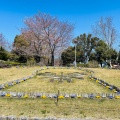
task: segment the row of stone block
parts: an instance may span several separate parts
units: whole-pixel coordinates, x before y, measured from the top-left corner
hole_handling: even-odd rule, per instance
[[[94,82],[98,83],[103,86],[107,88],[115,93],[120,93],[120,89],[114,85],[112,85],[108,83],[103,80],[99,79],[100,78],[90,76],[90,79],[96,81]]]
[[[57,118],[54,118],[55,117],[39,118],[39,117],[32,117],[30,118],[31,117],[21,116],[21,117],[16,117],[16,116],[0,116],[0,120],[58,120]],[[63,120],[61,119],[61,120]],[[60,119],[59,119],[60,120]]]
[[[13,86],[27,80],[33,77],[34,76],[27,76],[29,77],[25,77],[21,79],[19,79],[5,83],[0,85],[0,90],[7,88],[10,86]]]
[[[116,98],[114,99],[120,99],[120,94],[112,94],[104,93],[100,94],[94,93],[77,94],[60,94],[60,95],[53,93],[36,93],[38,92],[34,93],[36,92],[32,93],[18,92],[12,92],[0,91],[0,97],[5,97],[20,98],[44,98],[42,99],[51,98],[56,98],[54,99],[59,98],[59,99],[68,98],[83,98],[96,99],[94,98],[98,99],[107,98],[112,99]]]

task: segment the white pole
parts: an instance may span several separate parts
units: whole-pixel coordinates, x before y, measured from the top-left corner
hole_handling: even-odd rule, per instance
[[[75,69],[76,67],[76,43],[75,45]]]

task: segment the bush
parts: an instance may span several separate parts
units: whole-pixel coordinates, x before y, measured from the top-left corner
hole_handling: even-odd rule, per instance
[[[77,67],[89,67],[89,65],[87,65],[89,64],[79,63],[78,62]]]
[[[93,68],[98,68],[99,66],[97,61],[91,61],[88,63],[88,67]]]
[[[77,67],[85,67],[94,68],[98,68],[99,66],[97,61],[90,61],[90,62],[86,64],[82,63],[77,64]]]
[[[0,61],[0,68],[10,68],[12,66],[8,64],[7,64],[3,61]]]
[[[13,66],[23,66],[27,64],[23,63],[22,63],[10,61],[6,61],[5,63],[10,65]]]
[[[13,66],[25,66],[27,64],[23,63],[16,62],[10,61],[5,61],[1,60],[0,63],[0,68],[3,68],[8,67],[6,68]]]
[[[29,58],[27,61],[27,65],[29,66],[33,66],[37,63],[36,62],[34,58]]]

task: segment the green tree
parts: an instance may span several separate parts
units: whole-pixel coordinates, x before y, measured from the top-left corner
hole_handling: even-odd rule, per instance
[[[84,63],[88,63],[92,50],[94,50],[96,46],[98,41],[99,41],[99,38],[95,37],[91,37],[93,36],[90,34],[86,35],[85,33],[83,34],[82,34],[76,38],[77,42],[77,48],[79,48],[79,50],[81,53],[82,55],[83,53],[83,59]]]
[[[63,65],[67,65],[74,62],[75,57],[74,48],[75,47],[69,47],[65,50],[64,51],[61,56],[61,57],[63,64]]]
[[[13,47],[13,51],[17,53],[15,54],[22,55],[26,55],[28,53],[27,49],[29,46],[29,44],[26,40],[23,35],[16,35],[14,40]]]
[[[12,53],[17,55],[20,57],[16,59],[20,62],[27,62],[27,59],[32,55],[29,48],[29,44],[27,40],[25,39],[23,35],[16,35],[14,40]],[[15,57],[17,56],[12,56]],[[12,59],[14,59],[13,57]]]
[[[117,54],[116,50],[115,50],[111,48],[109,48],[109,46],[102,40],[100,40],[97,44],[97,46],[95,50],[95,55],[97,60],[100,65],[101,63],[101,68],[102,66],[102,62],[106,61],[107,63],[107,61],[110,62],[112,60],[116,60],[117,56]]]
[[[75,47],[69,46],[71,47],[69,47],[65,50],[64,51],[61,56],[63,64],[64,65],[68,65],[74,63],[75,59]],[[83,54],[80,50],[79,46],[77,46],[76,49],[77,53],[76,51],[76,62],[78,63],[83,61]]]
[[[9,56],[8,52],[1,46],[0,49],[0,59],[2,60],[6,60],[4,61],[8,60]]]

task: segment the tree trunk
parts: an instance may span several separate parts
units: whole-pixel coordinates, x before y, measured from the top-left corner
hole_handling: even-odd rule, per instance
[[[52,52],[51,55],[51,66],[54,66],[54,52]]]
[[[102,62],[100,62],[100,65],[102,69]]]
[[[85,63],[88,64],[89,58],[90,57],[86,56],[86,60]]]

